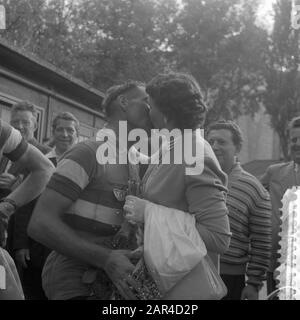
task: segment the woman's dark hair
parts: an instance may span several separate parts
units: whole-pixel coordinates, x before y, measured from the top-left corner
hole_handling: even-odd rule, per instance
[[[195,129],[200,128],[203,124],[207,108],[204,102],[202,93],[198,83],[191,75],[183,73],[172,72],[167,74],[160,74],[153,78],[146,86],[146,91],[159,109],[168,119],[173,120],[177,128],[182,129]]]

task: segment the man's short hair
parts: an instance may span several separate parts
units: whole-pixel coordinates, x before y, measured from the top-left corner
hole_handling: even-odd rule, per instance
[[[141,82],[132,80],[131,80],[119,85],[115,85],[109,88],[106,92],[105,97],[102,102],[102,107],[107,116],[111,116],[113,113],[113,106],[116,99],[121,95],[128,92],[141,86],[144,86],[145,84]]]
[[[80,124],[78,120],[72,113],[68,112],[60,112],[53,118],[52,123],[52,131],[54,132],[56,128],[57,124],[60,119],[69,121],[73,121],[75,124],[75,128],[77,133],[77,137],[79,134],[79,130]]]
[[[297,117],[292,118],[289,123],[287,128],[288,134],[288,135],[290,134],[290,130],[294,128],[300,128],[300,116],[295,116]]]
[[[241,150],[243,142],[243,137],[242,132],[240,128],[235,122],[231,121],[219,120],[219,121],[212,124],[208,127],[207,132],[208,133],[213,130],[222,130],[222,129],[230,131],[232,135],[232,139],[233,143],[239,152]]]
[[[38,114],[37,109],[33,104],[28,101],[20,101],[13,105],[12,108],[11,112],[14,113],[18,112],[19,111],[27,111],[31,112],[36,119]]]

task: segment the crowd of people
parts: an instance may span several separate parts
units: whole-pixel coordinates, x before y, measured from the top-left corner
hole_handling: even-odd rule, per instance
[[[98,156],[99,148],[106,142],[100,139],[78,142],[79,130],[79,120],[70,112],[62,112],[53,117],[51,147],[39,143],[33,136],[37,126],[37,113],[33,104],[23,101],[16,103],[12,108],[10,125],[0,120],[0,190],[1,194],[0,209],[1,263],[7,268],[3,261],[8,258],[10,265],[16,265],[15,281],[21,284],[16,292],[5,295],[5,288],[0,288],[0,299],[24,298],[30,300],[76,300],[99,299],[142,299],[146,284],[135,276],[137,262],[144,258],[144,276],[151,274],[143,248],[150,216],[154,211],[158,214],[193,216],[193,227],[203,243],[208,256],[227,289],[222,298],[226,300],[257,300],[265,279],[270,293],[275,290],[274,270],[278,265],[278,239],[281,198],[288,187],[298,184],[300,156],[300,118],[293,119],[288,129],[292,160],[288,163],[279,164],[268,168],[261,181],[243,169],[238,160],[238,155],[242,148],[243,138],[239,126],[234,122],[221,120],[205,128],[204,122],[207,109],[199,84],[192,76],[182,73],[157,74],[148,84],[132,81],[111,87],[107,92],[102,105],[107,117],[107,123],[102,130],[119,136],[119,123],[126,121],[128,133],[135,129],[142,129],[148,134],[154,131],[179,132],[181,133],[142,157],[149,162],[131,164],[118,161],[122,153],[128,154],[132,151],[133,141],[126,141],[125,147],[117,137],[115,163],[101,163]],[[192,149],[201,148],[201,170],[188,175],[186,169],[191,167],[184,156],[182,163],[177,163],[178,144],[183,142],[183,153],[190,142],[180,139],[187,129],[192,132]],[[152,279],[154,284],[151,299],[168,299],[168,292],[162,292],[159,281]],[[172,287],[170,297],[175,297],[177,282]],[[195,278],[195,288],[201,290],[202,283]],[[190,258],[188,253],[182,257],[183,265]],[[200,128],[205,130],[205,136],[198,135]],[[169,156],[169,162],[162,161],[167,152]],[[175,232],[170,222],[169,233]],[[182,277],[178,282],[182,285],[186,278]],[[158,162],[149,161],[157,155]],[[132,181],[136,187],[132,192]],[[188,230],[183,224],[182,230]]]

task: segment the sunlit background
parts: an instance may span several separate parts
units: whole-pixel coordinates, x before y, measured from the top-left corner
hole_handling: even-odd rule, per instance
[[[257,17],[257,22],[264,27],[270,31],[272,28],[274,20],[273,12],[272,11],[272,7],[276,0],[261,0],[261,3],[258,8]]]

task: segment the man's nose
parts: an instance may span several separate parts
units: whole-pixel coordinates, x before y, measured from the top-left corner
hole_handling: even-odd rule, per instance
[[[211,146],[214,151],[215,151],[216,149],[217,151],[219,146],[217,141],[213,141],[212,143],[211,141]]]
[[[62,132],[62,134],[65,138],[66,137],[68,136],[68,132],[65,128]]]
[[[14,128],[19,130],[24,128],[24,126],[22,122],[23,121],[17,121],[19,122],[14,122],[13,126]]]
[[[293,138],[292,141],[292,145],[299,146],[300,146],[300,137],[295,137],[297,138]]]

